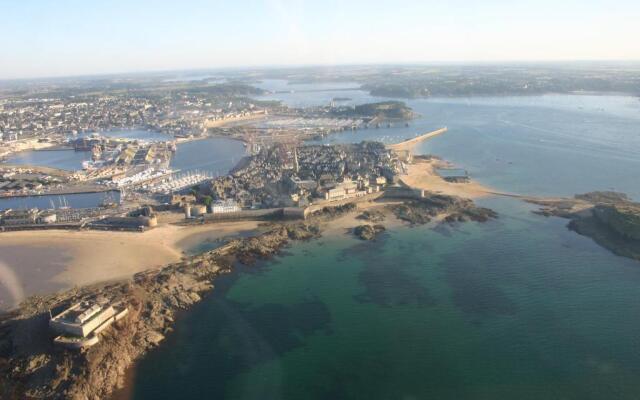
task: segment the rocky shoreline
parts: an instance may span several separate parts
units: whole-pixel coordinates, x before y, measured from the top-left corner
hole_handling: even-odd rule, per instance
[[[260,259],[268,259],[292,241],[320,237],[322,224],[342,215],[357,210],[354,204],[319,210],[304,222],[274,223],[267,227],[266,232],[256,237],[232,240],[221,247],[167,266],[161,269],[138,273],[130,281],[99,284],[42,297],[37,295],[25,301],[17,311],[3,316],[0,322],[0,399],[40,398],[55,399],[107,399],[114,390],[122,386],[127,368],[149,351],[158,346],[172,330],[176,314],[200,301],[205,294],[213,289],[216,276],[230,272],[236,262],[251,264]],[[100,300],[124,302],[129,307],[129,315],[102,333],[98,344],[81,352],[69,351],[56,348],[52,344],[53,335],[48,326],[49,310],[56,311],[82,300]],[[445,212],[445,218],[452,215],[479,220],[477,207],[472,202],[456,198],[445,200],[446,196],[440,196],[422,204],[417,208],[431,216]],[[489,210],[479,213],[483,215],[495,214]]]
[[[632,202],[625,194],[613,192],[591,192],[585,194],[577,195],[572,199],[550,200],[543,200],[529,199],[528,202],[543,206],[536,213],[546,216],[555,216],[570,219],[567,228],[581,235],[589,237],[601,246],[620,256],[626,257],[640,261],[640,203]]]
[[[447,223],[464,222],[469,221],[484,222],[498,217],[497,213],[490,209],[476,206],[472,200],[459,197],[432,193],[426,193],[423,198],[407,202],[402,204],[389,206],[392,211],[398,219],[405,221],[413,225],[419,225],[428,223],[438,216],[444,216],[443,221]]]
[[[61,399],[100,399],[108,397],[121,384],[126,368],[152,348],[156,347],[171,330],[176,313],[189,308],[213,288],[212,281],[217,275],[229,272],[236,260],[248,264],[271,256],[293,240],[309,239],[320,234],[318,225],[313,223],[297,223],[277,226],[257,237],[232,241],[220,248],[158,270],[136,274],[131,281],[90,286],[45,297],[33,297],[22,304],[20,310],[4,317],[0,330],[0,398],[21,399],[27,397]],[[98,299],[127,302],[130,311],[128,317],[116,323],[101,335],[101,342],[82,353],[60,350],[53,347],[51,334],[48,328],[49,310],[80,301]]]
[[[383,225],[376,224],[376,225],[363,224],[365,225],[360,225],[354,228],[353,231],[354,235],[362,240],[368,240],[366,241],[374,240],[378,234],[379,234],[387,230]]]

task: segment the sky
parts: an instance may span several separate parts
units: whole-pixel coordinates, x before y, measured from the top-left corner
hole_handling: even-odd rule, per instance
[[[85,75],[152,71],[260,66],[422,63],[441,62],[561,61],[576,60],[640,60],[640,0],[324,0],[320,1],[288,0],[170,0],[0,0],[0,79]]]

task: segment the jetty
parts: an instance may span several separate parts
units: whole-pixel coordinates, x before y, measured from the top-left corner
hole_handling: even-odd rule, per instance
[[[386,147],[391,150],[396,151],[411,151],[418,144],[424,141],[434,137],[442,134],[448,131],[448,127],[444,127],[437,130],[430,132],[424,134],[404,141],[399,143],[387,145]]]

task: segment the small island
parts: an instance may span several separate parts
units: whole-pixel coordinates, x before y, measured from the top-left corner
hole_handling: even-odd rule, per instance
[[[620,256],[640,260],[640,203],[631,201],[625,194],[614,192],[591,192],[584,194],[576,195],[574,199],[562,200],[528,200],[531,202],[543,206],[537,213],[547,216],[556,216],[569,219],[568,228],[582,235],[589,237],[603,247]]]
[[[357,117],[364,118],[370,118],[387,121],[402,121],[409,120],[415,117],[413,110],[403,102],[397,101],[384,101],[386,102],[371,103],[354,106],[337,107],[333,109],[332,114],[337,117],[347,117],[352,118]]]
[[[355,227],[353,231],[356,236],[362,240],[369,241],[375,239],[377,235],[385,231],[387,229],[382,225],[378,224],[374,225],[365,224]]]

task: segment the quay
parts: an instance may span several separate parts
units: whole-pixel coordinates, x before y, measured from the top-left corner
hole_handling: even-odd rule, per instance
[[[101,193],[114,192],[119,190],[112,187],[98,186],[93,187],[83,187],[81,188],[77,187],[73,187],[66,189],[60,189],[48,191],[42,191],[30,193],[13,193],[6,195],[0,194],[0,199],[5,199],[30,197],[59,196],[81,194]]]

